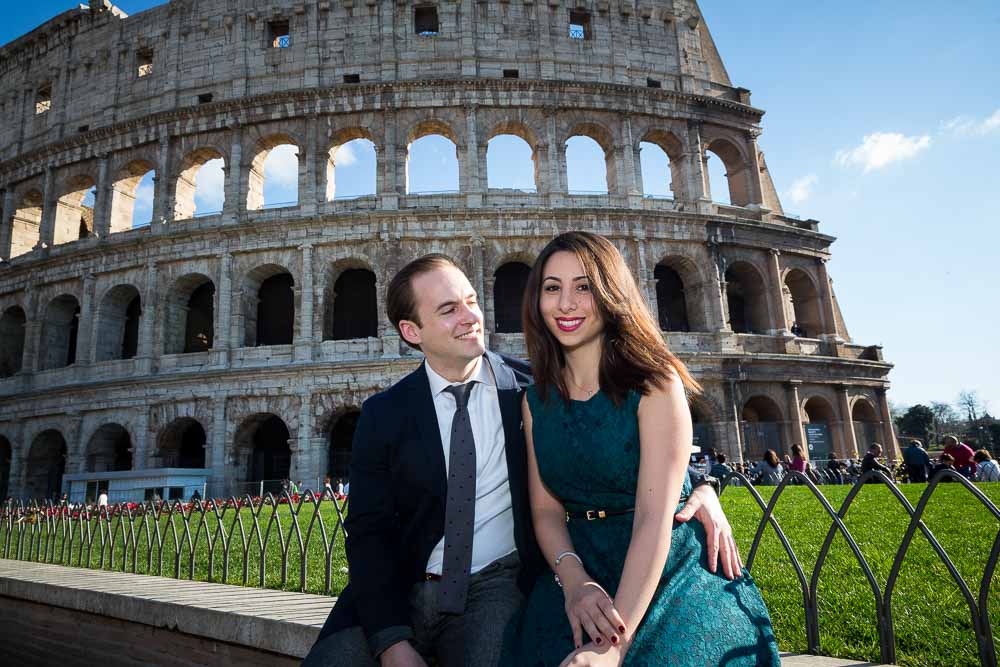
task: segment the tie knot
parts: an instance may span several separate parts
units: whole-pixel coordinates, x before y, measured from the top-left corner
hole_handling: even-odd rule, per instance
[[[475,382],[472,381],[462,384],[448,386],[445,390],[454,396],[458,410],[466,409],[471,392]]]

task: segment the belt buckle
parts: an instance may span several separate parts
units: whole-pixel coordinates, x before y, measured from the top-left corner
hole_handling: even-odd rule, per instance
[[[606,518],[606,514],[604,510],[586,510],[586,520],[591,521],[598,519],[602,519]]]

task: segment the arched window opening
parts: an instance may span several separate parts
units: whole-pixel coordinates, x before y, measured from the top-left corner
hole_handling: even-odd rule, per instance
[[[456,142],[441,134],[431,133],[415,139],[407,146],[406,171],[406,193],[417,195],[459,193],[459,165]]]
[[[705,156],[708,167],[709,182],[707,186],[713,201],[723,204],[742,207],[751,204],[750,189],[750,171],[740,150],[732,143],[723,139],[717,139],[708,144]]]
[[[176,182],[174,220],[181,220],[217,214],[223,210],[225,197],[225,161],[221,153],[211,148],[203,148],[188,154],[182,162]]]
[[[26,316],[23,309],[17,305],[6,309],[0,319],[0,378],[10,377],[22,370],[26,325]]]
[[[203,352],[212,348],[214,341],[214,307],[215,285],[209,278],[201,274],[189,274],[177,280],[166,298],[164,319],[165,333],[165,342],[164,353],[169,354]]]
[[[254,316],[247,321],[247,334],[253,326],[253,340],[247,346],[266,346],[291,344],[293,340],[295,314],[294,293],[294,280],[290,273],[283,271],[267,277],[261,281],[256,293]]]
[[[43,212],[43,194],[37,190],[29,190],[22,198],[14,212],[12,221],[11,254],[12,258],[31,252],[40,241],[40,229]]]
[[[689,407],[692,420],[693,441],[692,442],[694,448],[700,451],[704,452],[715,447],[714,433],[711,422],[708,416],[708,412],[699,404],[695,402],[690,402]]]
[[[665,264],[658,264],[654,271],[654,277],[656,281],[656,293],[660,328],[664,331],[687,332],[691,330],[688,317],[687,299],[684,282],[678,272]]]
[[[160,439],[158,454],[160,467],[170,468],[201,469],[205,468],[205,453],[207,440],[205,430],[197,420],[187,417],[174,420],[164,431]]]
[[[377,156],[375,143],[366,137],[356,137],[330,148],[327,164],[327,180],[326,201],[343,200],[375,195],[377,187]]]
[[[66,183],[66,192],[57,200],[53,241],[57,245],[89,237],[93,232],[94,220],[94,208],[96,196],[96,183],[94,179],[85,175],[80,175],[69,179]]]
[[[730,326],[733,332],[747,334],[753,333],[762,334],[766,333],[770,327],[769,322],[764,281],[757,270],[746,262],[737,262],[730,266],[725,273],[726,287]]]
[[[360,416],[360,411],[356,409],[350,409],[340,416],[332,426],[329,437],[329,449],[327,473],[334,482],[339,479],[347,482],[349,475],[349,467],[351,460],[352,445],[354,433]]]
[[[815,338],[819,336],[823,330],[821,319],[819,298],[815,287],[808,274],[799,269],[790,270],[785,279],[789,303],[784,305],[789,315],[788,319],[792,324],[792,333],[800,337]]]
[[[57,430],[50,429],[36,436],[30,448],[26,464],[25,491],[28,498],[39,500],[50,499],[54,500],[58,498],[62,487],[62,479],[65,469],[67,451],[65,439]]]
[[[499,267],[495,274],[494,293],[495,329],[497,333],[519,333],[523,332],[521,308],[530,268],[521,262],[508,262]]]
[[[138,345],[139,323],[141,315],[141,299],[137,289],[130,285],[120,285],[110,289],[103,299],[98,311],[98,334],[96,342],[96,361],[104,361],[118,359],[129,359],[136,356]]]
[[[640,143],[640,162],[643,190],[643,195],[648,198],[667,199],[673,199],[672,180],[670,160],[665,150],[655,143],[645,141]]]
[[[748,400],[744,406],[741,414],[744,442],[744,458],[749,462],[755,462],[761,460],[765,452],[770,449],[775,451],[781,458],[786,452],[782,432],[783,417],[779,408],[771,399],[764,396],[755,396]]]
[[[7,499],[9,491],[10,472],[12,457],[12,447],[9,441],[4,436],[0,436],[0,499]]]
[[[326,307],[326,311],[329,315],[324,324],[324,340],[346,340],[378,336],[378,322],[376,284],[375,274],[371,270],[360,268],[342,270],[333,285],[332,293],[328,291]]]
[[[80,307],[76,297],[69,295],[62,295],[52,300],[47,306],[43,323],[39,353],[39,365],[41,370],[60,368],[75,364],[80,311]]]
[[[530,193],[537,192],[538,174],[538,162],[534,151],[527,141],[521,137],[511,134],[499,134],[489,140],[487,147],[487,177],[489,189],[502,189]]]
[[[285,136],[275,136],[262,141],[258,145],[258,151],[251,162],[248,178],[247,210],[256,210],[298,206],[299,165],[299,148]]]
[[[272,414],[263,414],[253,417],[245,423],[237,437],[237,447],[246,450],[245,481],[251,483],[250,487],[255,495],[259,490],[262,481],[264,493],[277,493],[281,491],[283,481],[289,478],[291,462],[290,436],[288,428],[280,418]]]
[[[156,172],[152,164],[143,160],[136,160],[125,166],[119,174],[112,187],[110,233],[116,233],[150,225],[152,218],[152,212],[155,193]]]
[[[128,431],[119,424],[105,424],[95,432],[88,443],[85,464],[87,472],[108,472],[128,470],[132,469],[132,443]]]
[[[608,194],[610,190],[610,184],[608,165],[608,157],[600,144],[589,136],[578,135],[569,138],[565,143],[567,187],[569,194],[590,195],[597,195]]]
[[[878,432],[881,424],[873,405],[865,399],[858,399],[852,409],[852,421],[859,452],[866,452],[873,444],[880,443]]]

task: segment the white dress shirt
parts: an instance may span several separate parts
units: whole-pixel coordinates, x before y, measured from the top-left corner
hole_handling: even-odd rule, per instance
[[[468,408],[476,449],[476,490],[473,547],[471,573],[475,573],[499,558],[515,551],[513,516],[505,450],[505,439],[496,383],[489,363],[481,357],[468,382],[479,383],[471,392]],[[450,452],[450,440],[453,419],[456,411],[456,397],[444,390],[453,384],[436,372],[425,362],[439,427],[447,474]],[[444,538],[432,550],[425,571],[441,575],[444,551]]]

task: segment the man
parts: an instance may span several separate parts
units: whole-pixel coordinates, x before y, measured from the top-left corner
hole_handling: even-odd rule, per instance
[[[930,458],[919,439],[912,439],[909,446],[903,453],[903,458],[907,467],[908,477],[911,482],[918,482],[922,483],[927,481],[927,474],[931,464]]]
[[[717,453],[715,457],[715,463],[712,464],[709,473],[709,475],[718,479],[721,481],[732,473],[732,468],[726,464],[727,458],[724,453]]]
[[[875,443],[871,445],[863,459],[861,467],[861,473],[862,475],[871,470],[876,470],[881,472],[887,476],[890,480],[893,480],[893,475],[891,470],[877,460],[881,456],[883,451],[880,444]],[[870,480],[870,482],[878,483],[877,480]]]
[[[427,255],[408,264],[392,280],[387,291],[387,314],[405,342],[423,352],[426,361],[395,385],[365,401],[354,438],[350,477],[353,486],[346,526],[350,579],[303,665],[394,666],[425,667],[424,658],[434,656],[441,667],[488,666],[498,662],[504,628],[523,601],[523,593],[546,565],[535,543],[528,500],[525,444],[520,415],[522,388],[531,382],[526,363],[485,351],[483,318],[474,289],[459,268],[443,255]],[[705,524],[713,572],[720,560],[727,576],[739,571],[738,554],[714,491],[701,485],[678,516],[683,522],[695,516]]]
[[[954,458],[954,468],[962,475],[971,480],[975,478],[977,465],[974,459],[974,452],[971,447],[961,442],[954,435],[948,435],[943,440],[944,448],[944,452],[950,455]]]

